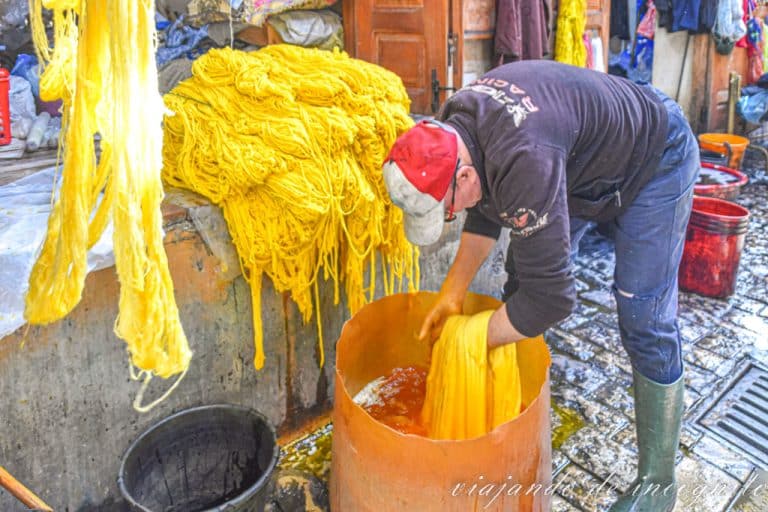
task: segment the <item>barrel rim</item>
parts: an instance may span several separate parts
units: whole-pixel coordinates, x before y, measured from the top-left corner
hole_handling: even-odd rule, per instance
[[[707,196],[694,196],[691,214],[692,218],[695,215],[720,220],[724,222],[732,222],[750,218],[750,213],[748,209],[734,202],[719,198]],[[744,213],[741,215],[725,215],[696,209],[698,203],[699,205],[710,204],[716,204],[720,203],[737,209]]]
[[[699,165],[704,168],[712,169],[729,174],[738,178],[738,181],[725,184],[694,184],[694,190],[696,194],[708,195],[717,192],[725,192],[740,188],[746,184],[749,180],[748,175],[736,169],[729,167],[702,161]]]
[[[273,443],[273,452],[269,462],[263,473],[253,484],[243,491],[241,495],[228,501],[225,505],[215,507],[200,512],[216,512],[224,509],[243,504],[253,496],[256,491],[264,486],[270,479],[278,461],[280,450],[277,440],[277,434],[274,427],[264,414],[252,408],[234,404],[219,403],[192,407],[182,410],[170,415],[147,428],[127,448],[122,457],[117,480],[118,486],[123,497],[133,506],[144,512],[154,512],[136,501],[126,487],[125,480],[125,468],[127,457],[136,450],[142,441],[158,430],[180,417],[197,414],[204,414],[214,410],[223,409],[230,411],[235,411],[249,415],[260,421],[266,428]]]
[[[750,143],[750,139],[746,137],[725,133],[707,132],[698,135],[698,139],[700,143],[718,144],[722,145],[726,142],[732,146],[742,146],[747,147]]]
[[[691,222],[689,225],[691,230],[692,229],[700,230],[708,234],[712,234],[729,236],[734,235],[736,236],[746,234],[748,231],[748,224],[726,225],[714,223],[701,223]]]

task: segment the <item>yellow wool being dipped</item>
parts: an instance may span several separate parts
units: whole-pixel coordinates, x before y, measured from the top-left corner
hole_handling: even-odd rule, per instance
[[[489,376],[487,410],[487,422],[489,431],[501,424],[515,418],[521,411],[522,399],[520,375],[517,357],[517,346],[514,342],[488,351],[488,368]]]
[[[158,92],[155,60],[154,3],[140,0],[47,0],[44,7],[53,9],[55,45],[50,49],[42,24],[41,0],[32,0],[30,16],[35,43],[45,69],[40,79],[41,97],[48,100],[62,98],[63,125],[62,130],[63,164],[61,188],[50,217],[46,239],[31,274],[25,314],[30,323],[51,323],[68,314],[80,300],[87,266],[87,249],[100,238],[109,219],[113,220],[115,265],[120,282],[119,314],[114,332],[126,341],[132,364],[140,369],[146,382],[133,406],[142,411],[152,407],[139,406],[144,389],[154,374],[165,378],[186,372],[192,354],[181,326],[163,244],[161,205],[163,190],[160,178],[163,104]],[[97,164],[94,142],[95,134],[101,135],[101,157]]]
[[[193,77],[182,82],[163,98],[173,115],[166,116],[163,177],[167,183],[197,192],[221,207],[239,257],[242,271],[251,288],[255,345],[254,365],[258,369],[264,365],[261,312],[261,278],[268,275],[278,292],[289,291],[306,321],[315,313],[319,336],[319,360],[323,364],[321,319],[319,312],[319,280],[330,279],[334,285],[334,303],[340,303],[340,285],[344,286],[348,308],[353,313],[374,297],[377,269],[383,276],[384,293],[393,293],[406,277],[411,288],[418,282],[418,251],[404,239],[402,212],[390,203],[380,168],[394,139],[413,124],[408,114],[409,100],[399,77],[376,65],[351,58],[339,51],[330,52],[287,45],[272,45],[251,53],[228,49],[212,50],[193,64]]]
[[[471,315],[453,315],[447,319],[440,337],[433,347],[422,417],[430,438],[458,440],[477,437],[485,434],[497,426],[513,419],[521,412],[521,389],[516,344],[510,344],[487,351],[487,329],[493,310]]]

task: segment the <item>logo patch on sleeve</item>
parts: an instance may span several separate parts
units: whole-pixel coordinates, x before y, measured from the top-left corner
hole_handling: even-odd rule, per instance
[[[548,221],[548,213],[540,216],[533,210],[528,208],[517,208],[511,215],[506,212],[500,212],[500,218],[510,229],[511,234],[524,237],[545,226]]]

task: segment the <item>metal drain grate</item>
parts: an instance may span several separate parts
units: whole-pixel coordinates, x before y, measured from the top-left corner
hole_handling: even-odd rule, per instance
[[[768,371],[750,362],[739,374],[721,397],[700,416],[698,423],[732,446],[759,467],[768,470]]]

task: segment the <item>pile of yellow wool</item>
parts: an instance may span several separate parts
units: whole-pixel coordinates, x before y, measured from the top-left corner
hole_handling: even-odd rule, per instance
[[[135,0],[44,0],[45,7],[53,11],[55,45],[50,47],[43,20],[43,0],[31,0],[30,17],[34,42],[44,70],[40,79],[40,93],[43,100],[63,99],[62,141],[59,147],[64,148],[61,189],[50,216],[45,242],[31,274],[24,315],[31,324],[47,324],[66,316],[80,301],[87,269],[87,249],[97,242],[111,217],[114,227],[114,254],[120,285],[119,313],[114,332],[126,341],[133,364],[145,373],[145,387],[152,375],[166,377],[185,372],[192,355],[180,323],[163,244],[161,204],[163,193],[161,178],[163,102],[159,94],[155,58],[155,2]],[[101,158],[97,161],[94,145],[94,135],[100,134]]]
[[[434,345],[426,387],[426,396],[422,411],[422,419],[430,438],[458,440],[477,437],[487,433],[499,425],[517,417],[521,411],[521,386],[516,344],[512,343],[488,350],[487,343],[487,332],[492,310],[472,315],[456,315],[448,317],[439,339]]]
[[[408,115],[410,103],[400,77],[376,65],[351,58],[341,51],[330,52],[287,45],[272,45],[250,53],[228,49],[212,50],[193,64],[193,76],[182,82],[163,98],[173,114],[165,118],[163,178],[168,184],[195,191],[221,207],[240,260],[242,272],[251,287],[256,353],[253,361],[257,369],[264,365],[261,313],[261,286],[264,273],[271,278],[277,291],[288,290],[307,322],[315,309],[320,342],[320,365],[323,361],[319,293],[320,272],[334,283],[334,303],[339,303],[339,286],[343,282],[351,314],[374,297],[378,263],[384,275],[384,293],[390,293],[407,278],[410,288],[418,284],[418,252],[404,237],[401,211],[391,204],[381,174],[381,166],[395,138],[414,124]]]

